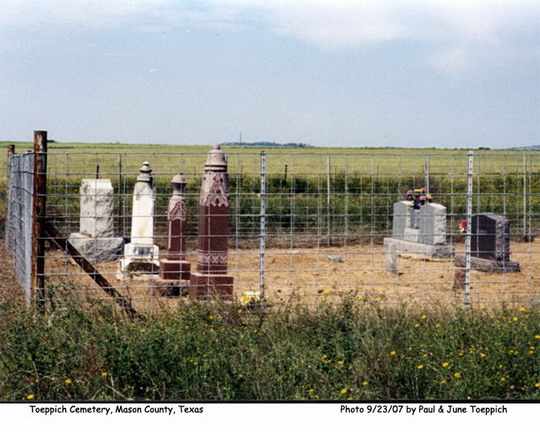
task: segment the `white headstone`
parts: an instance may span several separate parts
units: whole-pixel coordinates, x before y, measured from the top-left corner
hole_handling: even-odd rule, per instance
[[[434,203],[428,203],[420,207],[419,226],[419,241],[422,243],[432,245],[442,245],[446,243],[446,208],[442,205]]]
[[[124,258],[120,261],[119,266],[118,278],[123,279],[128,279],[134,277],[140,277],[144,278],[152,273],[156,273],[159,269],[159,247],[153,244],[153,230],[154,214],[155,192],[153,180],[148,162],[144,162],[142,166],[134,188],[131,233],[131,243],[126,244],[124,250]]]
[[[114,191],[110,179],[83,179],[80,189],[80,233],[95,237],[114,237],[114,222],[113,218],[114,210]]]
[[[83,179],[80,188],[80,231],[77,233],[72,233],[69,238],[70,243],[86,258],[93,263],[112,261],[117,260],[120,253],[121,253],[124,242],[121,237],[114,237],[114,191],[110,179]]]

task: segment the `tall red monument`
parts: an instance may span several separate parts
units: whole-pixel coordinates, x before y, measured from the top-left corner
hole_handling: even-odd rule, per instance
[[[205,171],[202,182],[199,206],[199,225],[197,259],[197,271],[192,273],[191,276],[189,293],[197,297],[205,297],[215,295],[228,298],[232,296],[233,288],[233,277],[227,274],[228,254],[228,212],[229,208],[228,189],[227,158],[220,148],[219,144],[215,144],[209,153],[205,165]]]

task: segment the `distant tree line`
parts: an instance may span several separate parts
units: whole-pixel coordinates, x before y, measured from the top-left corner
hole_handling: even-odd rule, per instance
[[[222,146],[246,146],[267,147],[314,147],[310,145],[303,143],[287,143],[283,144],[274,142],[261,141],[263,142],[231,142],[221,143]]]

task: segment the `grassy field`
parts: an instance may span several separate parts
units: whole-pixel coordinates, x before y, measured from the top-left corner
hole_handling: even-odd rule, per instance
[[[87,309],[74,305],[63,310],[41,315],[1,305],[0,338],[3,342],[0,360],[0,399],[4,401],[132,400],[285,400],[500,399],[540,399],[540,333],[540,314],[522,308],[495,312],[436,309],[423,310],[388,309],[372,306],[357,306],[345,299],[341,304],[308,311],[297,307],[279,312],[249,313],[237,306],[211,303],[187,303],[174,313],[154,316],[146,321],[131,321],[104,305],[95,305]]]
[[[427,155],[429,158],[430,171],[434,174],[449,174],[462,175],[467,173],[467,150],[455,149],[355,148],[321,148],[223,147],[229,158],[229,172],[234,173],[240,172],[249,174],[259,173],[260,161],[260,152],[264,150],[267,154],[267,173],[284,173],[286,169],[289,175],[318,175],[328,171],[328,157],[330,157],[330,171],[378,175],[415,174],[423,173]],[[100,164],[101,173],[117,174],[118,154],[121,154],[125,172],[135,172],[144,160],[150,161],[153,166],[161,168],[155,174],[169,174],[179,171],[200,173],[210,146],[188,145],[114,144],[50,143],[48,152],[52,154],[49,160],[49,169],[63,172],[70,166],[72,174],[86,175],[95,172],[95,164]],[[479,166],[484,175],[505,174],[523,173],[523,155],[527,155],[527,171],[540,171],[540,152],[485,150],[474,150],[477,173]],[[32,148],[32,143],[15,143],[18,154]],[[0,151],[0,167],[5,167],[7,151]],[[6,148],[11,142],[1,142],[2,147]]]
[[[183,302],[172,312],[150,315],[144,320],[130,320],[105,303],[75,304],[41,314],[14,306],[15,300],[0,297],[0,401],[43,400],[260,400],[533,399],[540,399],[540,331],[540,314],[525,305],[491,311],[415,305],[415,309],[355,302],[345,296],[336,304],[324,304],[306,311],[300,304],[260,313],[232,304]],[[429,153],[432,188],[438,192],[437,201],[447,205],[451,219],[463,215],[466,162],[466,151],[413,149],[330,149],[226,148],[231,176],[231,208],[240,216],[239,224],[248,236],[250,227],[257,231],[260,184],[258,178],[261,149],[268,153],[268,220],[272,229],[314,229],[325,213],[337,227],[346,213],[352,234],[385,232],[391,219],[391,204],[406,187],[423,185],[424,164]],[[155,169],[159,197],[157,207],[162,214],[170,191],[168,183],[173,173],[184,170],[189,180],[191,214],[195,214],[200,176],[209,147],[147,145],[51,143],[49,158],[49,204],[53,221],[68,233],[77,228],[80,178],[94,175],[98,164],[102,177],[111,177],[117,190],[121,184],[127,209],[136,172],[143,160],[149,160]],[[528,173],[529,209],[535,222],[539,213],[540,153],[479,151],[474,171],[482,173],[475,204],[477,209],[503,212],[518,220],[523,207],[520,190],[524,153]],[[328,156],[331,164],[331,208],[327,208],[320,192],[325,191]],[[6,168],[6,150],[0,153],[1,170]],[[16,143],[19,154],[31,146]],[[1,294],[13,276],[5,276]],[[119,161],[122,165],[122,179],[117,178]],[[457,224],[449,220],[450,231]],[[346,186],[350,195],[342,195]]]

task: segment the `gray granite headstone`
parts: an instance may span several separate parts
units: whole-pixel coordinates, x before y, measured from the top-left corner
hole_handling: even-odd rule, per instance
[[[411,220],[413,212],[414,211],[412,202],[408,201],[400,201],[393,204],[393,222],[392,237],[398,239],[405,239],[405,228],[412,228],[411,224]]]
[[[80,189],[80,232],[72,233],[69,238],[70,243],[84,256],[90,261],[95,263],[113,261],[117,259],[124,245],[123,238],[114,236],[114,191],[110,179],[83,179]]]
[[[439,204],[429,203],[422,206],[419,211],[419,240],[421,243],[433,245],[442,245],[446,243],[446,207]]]

